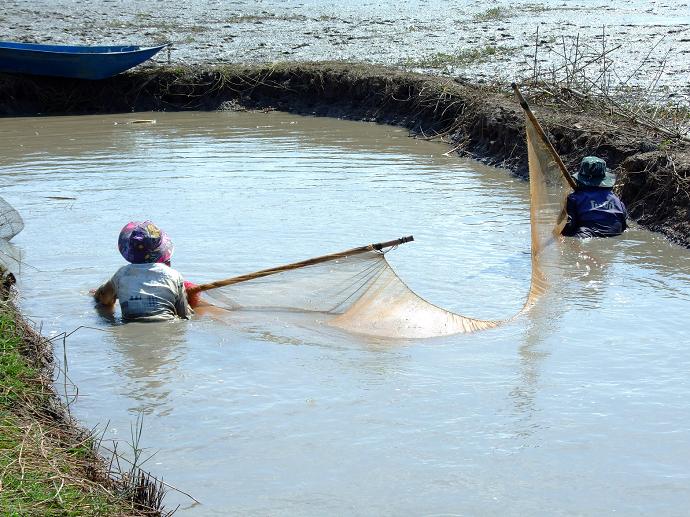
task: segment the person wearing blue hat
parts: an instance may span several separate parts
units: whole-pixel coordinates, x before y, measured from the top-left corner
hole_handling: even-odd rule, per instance
[[[578,170],[573,176],[577,186],[575,190],[568,196],[566,208],[567,214],[567,222],[562,232],[563,235],[583,238],[590,237],[608,237],[622,234],[626,227],[627,212],[623,203],[612,191],[616,177],[607,167],[605,161],[597,157],[587,156],[582,161]]]
[[[169,266],[174,248],[172,242],[166,233],[150,221],[127,223],[120,233],[118,241],[118,250],[129,263],[118,270],[109,281],[98,288],[93,295],[99,304],[108,307],[114,306],[115,301],[119,299],[123,319],[127,321],[159,321],[173,319],[177,317],[189,318],[192,313],[187,300],[183,278],[181,274]]]

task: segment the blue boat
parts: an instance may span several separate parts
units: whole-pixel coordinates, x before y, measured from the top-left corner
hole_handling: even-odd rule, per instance
[[[85,79],[94,80],[108,78],[131,68],[147,60],[168,45],[152,47],[128,46],[70,46],[9,42],[0,42],[0,72]]]

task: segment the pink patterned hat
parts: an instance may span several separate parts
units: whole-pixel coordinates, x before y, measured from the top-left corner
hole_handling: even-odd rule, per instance
[[[120,233],[118,241],[118,248],[123,257],[129,262],[134,264],[149,263],[163,263],[169,261],[172,256],[174,249],[172,242],[167,234],[153,223],[149,221],[142,222],[130,222],[124,226]]]

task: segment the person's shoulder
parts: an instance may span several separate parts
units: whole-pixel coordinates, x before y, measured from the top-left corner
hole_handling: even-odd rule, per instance
[[[175,280],[182,280],[182,274],[177,270],[162,263],[153,264],[153,268],[166,276],[174,279]]]
[[[612,200],[615,203],[619,204],[623,207],[625,207],[624,203],[623,202],[618,195],[611,191],[608,197],[608,199]]]
[[[608,187],[588,187],[583,189],[582,190],[583,195],[591,198],[606,198],[612,194],[612,189]]]
[[[132,268],[130,267],[134,265],[132,264],[126,264],[117,269],[117,270],[113,275],[111,279],[112,281],[116,281],[116,279],[120,277]]]

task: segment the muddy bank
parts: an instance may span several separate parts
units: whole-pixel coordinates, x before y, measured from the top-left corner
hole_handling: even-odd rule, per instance
[[[286,64],[269,67],[230,66],[197,70],[181,67],[135,72],[97,83],[4,76],[0,77],[0,88],[6,101],[0,108],[4,115],[120,112],[154,110],[277,109],[299,113],[367,120],[404,126],[420,136],[446,138],[460,152],[509,169],[524,177],[527,169],[522,113],[509,92],[473,86],[448,79],[403,73],[378,67],[332,63]],[[688,246],[688,147],[653,131],[610,116],[584,113],[575,114],[532,103],[567,166],[575,167],[582,155],[599,154],[621,173],[619,189],[633,217],[646,227],[663,233],[678,242]]]
[[[173,67],[139,70],[99,82],[0,75],[0,115],[8,116],[104,113],[159,110],[235,110],[248,109],[279,110],[302,114],[371,121],[406,127],[419,138],[437,138],[447,141],[455,151],[510,170],[525,178],[528,169],[522,110],[507,89],[478,86],[461,81],[373,66],[325,62],[321,63],[285,63],[268,66],[247,66],[233,65],[209,68]],[[555,147],[569,168],[574,169],[584,155],[599,155],[620,174],[617,188],[628,206],[631,218],[683,245],[690,246],[690,145],[611,113],[607,114],[581,107],[576,112],[552,106],[528,94],[528,99]]]

